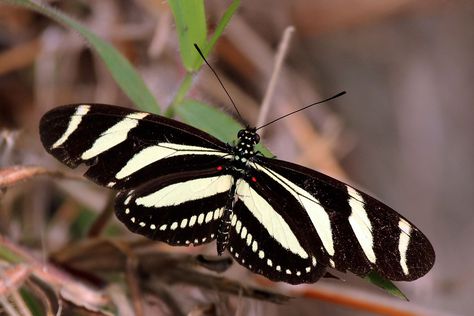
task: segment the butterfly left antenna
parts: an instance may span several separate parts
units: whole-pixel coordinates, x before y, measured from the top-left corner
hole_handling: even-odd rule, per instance
[[[241,122],[245,122],[244,121],[235,103],[230,95],[219,77],[217,73],[213,68],[208,62],[204,56],[202,52],[196,43],[194,43],[194,46],[204,61],[208,66],[211,70],[217,79],[227,95],[235,109],[239,117]]]

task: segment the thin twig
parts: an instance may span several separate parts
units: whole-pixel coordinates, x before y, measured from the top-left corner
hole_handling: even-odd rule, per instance
[[[195,270],[177,266],[159,275],[156,273],[148,277],[147,281],[153,282],[155,281],[159,282],[160,281],[169,284],[182,284],[191,285],[211,290],[234,295],[242,295],[242,296],[259,300],[281,304],[288,301],[290,297],[276,292],[272,290],[268,290],[264,288],[260,288],[249,285],[243,282],[233,280],[223,277],[200,272]]]
[[[146,291],[155,296],[165,304],[170,311],[172,315],[178,316],[182,316],[187,315],[181,310],[182,306],[178,303],[173,295],[159,282],[144,282],[143,286]]]
[[[99,215],[95,220],[91,226],[88,232],[88,237],[91,238],[97,237],[101,234],[108,223],[110,219],[114,213],[114,207],[115,193],[111,193],[113,194],[109,194],[108,200],[106,205]]]
[[[268,113],[270,106],[270,102],[273,95],[283,62],[284,58],[287,53],[290,40],[295,28],[292,26],[288,26],[284,32],[275,57],[275,61],[271,78],[262,103],[260,113],[257,122],[256,127],[263,125]],[[263,133],[263,128],[259,134],[262,135]]]
[[[18,290],[12,292],[10,298],[13,303],[14,301],[14,304],[22,316],[34,316],[28,308],[24,299],[21,295],[19,291]]]
[[[56,170],[49,170],[43,167],[37,166],[31,166],[15,165],[13,166],[9,166],[4,168],[0,168],[0,188],[7,188],[22,182],[29,180],[34,177],[45,175],[61,179],[69,179],[79,181],[84,181],[84,177],[77,175]]]

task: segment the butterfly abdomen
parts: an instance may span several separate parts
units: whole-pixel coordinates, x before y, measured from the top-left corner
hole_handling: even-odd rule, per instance
[[[233,213],[233,209],[235,202],[234,197],[236,193],[236,183],[235,180],[229,192],[229,197],[226,204],[223,215],[219,223],[217,237],[217,251],[219,255],[223,254],[227,247],[229,242],[229,235],[231,227],[231,218]]]

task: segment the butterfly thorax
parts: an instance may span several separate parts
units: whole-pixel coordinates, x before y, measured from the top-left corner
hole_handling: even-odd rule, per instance
[[[256,153],[254,149],[255,145],[259,142],[260,138],[256,132],[255,128],[247,128],[239,131],[238,136],[238,140],[237,145],[233,148],[234,160],[239,167],[243,167],[247,165],[248,162]]]

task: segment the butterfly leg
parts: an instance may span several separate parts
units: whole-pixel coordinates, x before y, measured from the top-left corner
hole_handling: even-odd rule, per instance
[[[228,201],[225,207],[223,215],[219,223],[217,238],[217,251],[220,256],[223,253],[227,247],[229,242],[229,236],[231,224],[231,218],[233,213],[233,209],[235,204],[237,200],[236,193],[236,182],[235,180],[229,192],[229,196]]]
[[[256,151],[255,155],[257,156],[266,157],[261,151]],[[273,155],[270,157],[267,158],[275,159],[278,157],[275,155]]]

